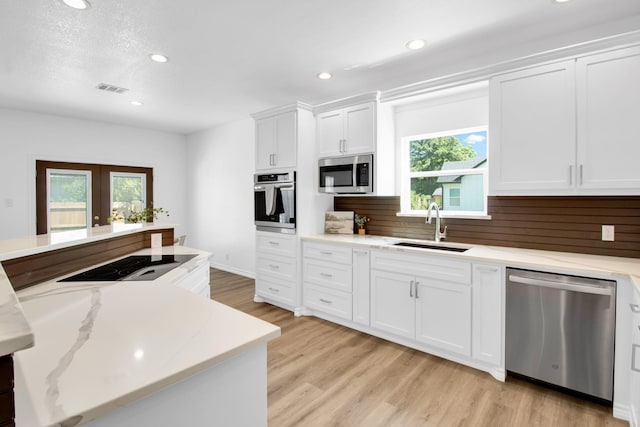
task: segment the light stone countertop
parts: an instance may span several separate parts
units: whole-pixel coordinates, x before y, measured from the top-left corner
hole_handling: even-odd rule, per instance
[[[170,283],[187,270],[191,270],[208,257],[208,253],[178,246],[161,248],[163,254],[200,254],[154,281],[104,282],[46,282],[17,292],[25,318],[33,331],[36,343],[34,347],[15,353],[16,424],[27,426],[75,425],[96,418],[135,400],[222,362],[238,354],[280,336],[280,328],[211,300],[205,299]],[[158,253],[158,249],[144,249],[133,254]]]
[[[548,251],[491,246],[476,245],[448,242],[436,243],[431,241],[368,235],[363,236],[355,235],[322,234],[317,235],[302,236],[302,240],[336,244],[344,244],[409,253],[428,254],[435,256],[457,257],[464,259],[502,264],[511,267],[544,270],[552,270],[559,273],[584,275],[588,274],[603,278],[610,278],[615,275],[628,277],[640,293],[640,259],[604,256]],[[393,246],[398,242],[412,242],[455,247],[468,248],[465,252],[455,252],[407,247]]]
[[[175,228],[175,224],[166,224],[159,222],[154,223],[134,224],[124,224],[116,223],[111,225],[39,235],[31,236],[0,241],[0,261],[32,255],[78,245],[86,243],[109,239],[114,237],[137,233],[150,230],[157,230],[171,228]]]

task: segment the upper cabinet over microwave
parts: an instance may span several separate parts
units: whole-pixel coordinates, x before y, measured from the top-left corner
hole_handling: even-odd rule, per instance
[[[371,102],[364,103],[321,113],[316,116],[318,153],[318,157],[331,157],[375,152],[376,144],[376,102]]]
[[[490,83],[490,195],[640,195],[640,169],[638,165],[640,146],[635,140],[640,132],[640,104],[638,100],[640,88],[640,46],[589,55],[495,76]]]

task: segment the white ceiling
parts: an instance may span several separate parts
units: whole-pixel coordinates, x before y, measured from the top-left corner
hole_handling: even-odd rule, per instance
[[[640,0],[575,0],[560,5],[548,0],[295,0],[91,0],[92,7],[84,11],[73,10],[58,0],[5,0],[0,2],[0,107],[78,117],[186,134],[242,118],[261,110],[298,101],[314,104],[375,90],[384,90],[516,57],[610,35],[640,30]],[[94,89],[101,82],[131,89],[127,94],[107,93]],[[428,45],[420,51],[407,51],[404,43],[415,38],[427,39]],[[158,51],[171,57],[167,64],[152,63],[147,55]],[[316,79],[317,72],[330,71],[336,76],[327,82]],[[129,104],[134,98],[145,103],[141,108]]]

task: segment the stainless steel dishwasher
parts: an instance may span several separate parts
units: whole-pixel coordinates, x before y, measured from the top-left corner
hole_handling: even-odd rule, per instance
[[[613,398],[613,388],[616,282],[611,281],[507,268],[506,299],[506,371],[578,392],[611,402]]]

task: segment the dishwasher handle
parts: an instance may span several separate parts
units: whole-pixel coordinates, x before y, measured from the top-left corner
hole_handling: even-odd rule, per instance
[[[510,274],[507,279],[511,282],[536,286],[541,286],[561,290],[572,291],[586,293],[600,295],[612,295],[611,287],[605,286],[584,285],[567,283],[524,277]]]

